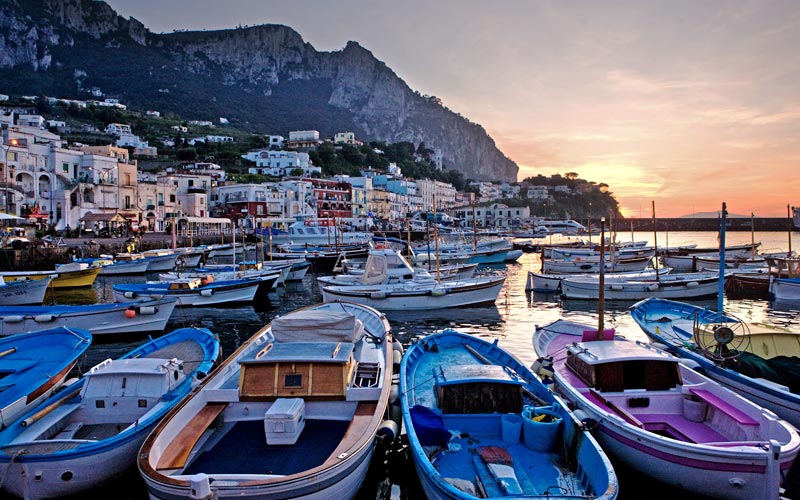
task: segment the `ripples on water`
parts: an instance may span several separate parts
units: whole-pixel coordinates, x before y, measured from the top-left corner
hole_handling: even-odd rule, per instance
[[[560,301],[557,295],[525,292],[527,271],[539,271],[541,263],[538,255],[526,253],[515,263],[504,266],[482,266],[478,272],[506,272],[507,279],[495,305],[490,307],[420,311],[391,311],[386,313],[396,338],[406,346],[417,338],[450,328],[491,340],[498,338],[499,344],[529,366],[535,358],[530,339],[536,327],[563,317],[594,324],[598,322],[597,301]],[[259,310],[253,307],[176,309],[167,327],[167,331],[186,326],[199,326],[208,328],[219,335],[224,356],[231,354],[241,343],[274,318],[304,306],[321,302],[321,297],[314,272],[309,272],[302,282],[292,283],[270,295],[270,302]],[[777,324],[800,330],[800,305],[777,304],[762,300],[725,298],[725,310],[745,320]],[[100,276],[92,289],[63,291],[49,297],[50,302],[67,304],[105,302],[113,301],[111,286],[116,283],[141,282],[158,277]],[[620,498],[629,499],[647,497],[652,499],[697,498],[663,484],[653,489],[653,482],[632,471],[616,466],[621,483]],[[107,358],[116,358],[141,343],[141,338],[107,340],[96,338],[82,367],[87,369]],[[606,327],[614,327],[629,338],[647,340],[626,310],[633,302],[606,302],[604,306]],[[146,490],[136,471],[131,471],[122,479],[97,490],[99,497],[107,495],[122,499],[147,499]],[[700,247],[717,245],[715,233],[678,233],[668,237],[664,234],[658,234],[658,243],[675,245],[696,242]],[[761,241],[763,250],[787,249],[788,237],[779,233],[756,233],[756,241]],[[421,498],[414,479],[406,477],[408,483],[402,491],[395,484],[391,498]],[[730,233],[727,242],[731,244],[750,242],[750,233]],[[359,499],[375,498],[375,488],[359,493]],[[692,303],[716,308],[716,298]],[[634,239],[652,241],[652,235],[637,233]]]

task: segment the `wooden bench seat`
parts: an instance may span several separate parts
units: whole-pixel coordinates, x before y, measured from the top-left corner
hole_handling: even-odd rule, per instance
[[[169,444],[162,454],[155,469],[159,470],[170,469],[175,469],[184,467],[193,448],[202,435],[211,424],[222,412],[226,407],[228,403],[209,403],[201,410],[186,424]]]
[[[702,389],[698,389],[690,388],[690,393],[705,402],[711,407],[716,409],[726,414],[739,424],[749,426],[758,426],[759,423],[741,410],[709,391]]]

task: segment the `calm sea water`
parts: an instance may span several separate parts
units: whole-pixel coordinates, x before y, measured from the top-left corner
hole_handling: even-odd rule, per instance
[[[417,338],[450,328],[491,340],[499,338],[499,344],[528,365],[536,358],[530,341],[536,325],[542,325],[562,317],[593,323],[598,321],[597,302],[562,301],[555,295],[526,293],[525,284],[528,270],[539,270],[541,263],[538,254],[524,254],[517,263],[481,268],[478,272],[506,272],[507,278],[496,304],[491,307],[413,312],[386,313],[396,337],[406,346]],[[232,353],[241,343],[274,318],[303,306],[320,302],[321,297],[313,271],[304,280],[272,294],[270,303],[259,311],[253,307],[176,309],[166,331],[185,326],[199,326],[208,328],[220,336],[224,356]],[[800,330],[800,305],[783,305],[761,300],[736,300],[725,298],[725,310],[747,320],[778,324]],[[651,499],[695,498],[683,492],[663,485],[653,489],[653,482],[635,472],[616,465],[621,484],[620,499],[633,499],[647,497]],[[111,287],[114,283],[141,282],[156,277],[99,277],[93,289],[56,293],[51,300],[66,304],[105,302],[113,301]],[[618,240],[648,241],[651,245],[656,237],[659,247],[695,243],[702,248],[718,246],[717,234],[710,232],[653,233],[618,234]],[[748,243],[753,239],[761,244],[761,251],[783,251],[800,246],[800,234],[793,232],[791,244],[787,233],[766,232],[762,233],[737,232],[726,234],[726,244]],[[139,500],[147,499],[146,489],[136,470],[132,470],[119,480],[92,492],[99,497]],[[142,338],[116,339],[112,342],[96,338],[83,366],[85,370],[107,358],[114,358],[127,352],[140,343]],[[622,332],[629,338],[647,339],[626,311],[632,302],[618,303],[606,302],[604,323]],[[423,498],[413,476],[413,468],[400,465],[393,485],[384,484],[382,493],[393,498]],[[380,497],[373,482],[358,494],[361,499]],[[716,307],[716,298],[696,303]]]

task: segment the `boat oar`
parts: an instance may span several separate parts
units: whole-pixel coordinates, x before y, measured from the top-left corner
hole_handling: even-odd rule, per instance
[[[16,352],[18,348],[14,347],[2,352],[0,352],[0,357],[4,357],[5,356]]]
[[[79,393],[81,388],[77,387],[73,391],[57,401],[40,410],[31,416],[21,421],[20,424],[23,427],[27,427],[53,411],[66,401],[70,399]]]

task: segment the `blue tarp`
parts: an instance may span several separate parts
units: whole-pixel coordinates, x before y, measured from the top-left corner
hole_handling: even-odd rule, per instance
[[[409,411],[415,432],[422,446],[434,446],[445,447],[449,440],[450,434],[444,426],[442,417],[426,407],[419,405],[415,405]]]

